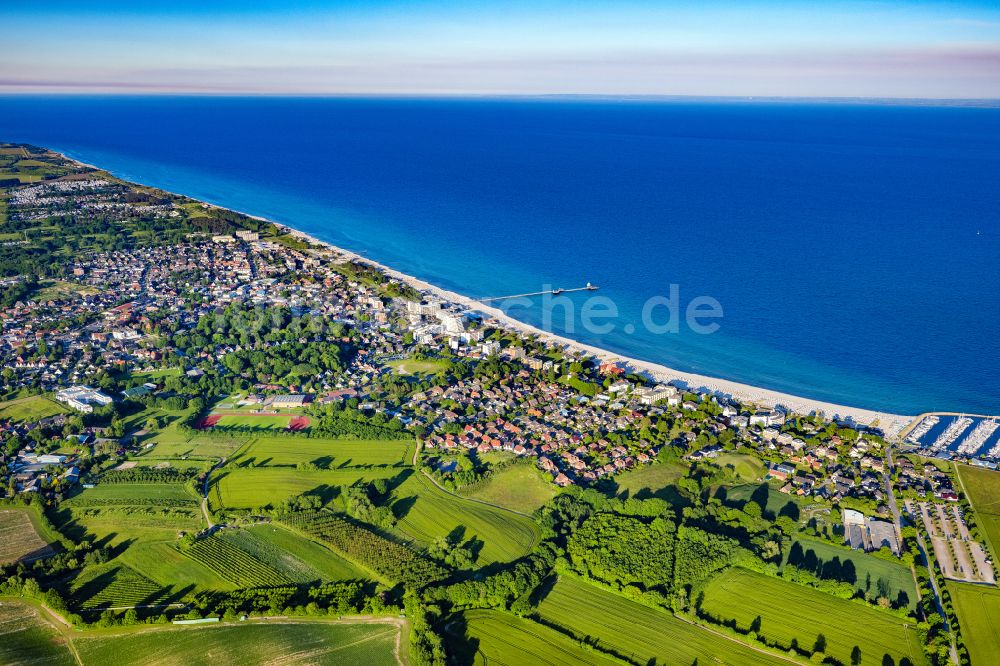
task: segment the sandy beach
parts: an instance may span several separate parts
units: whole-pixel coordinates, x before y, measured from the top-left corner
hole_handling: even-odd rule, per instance
[[[676,384],[695,391],[710,392],[716,395],[735,398],[741,402],[767,407],[778,407],[805,415],[820,413],[828,418],[880,427],[889,437],[896,437],[915,417],[835,404],[793,395],[718,378],[680,371],[657,363],[627,357],[542,330],[511,317],[498,308],[489,306],[464,295],[441,288],[351,251],[341,248],[283,224],[274,223],[291,234],[312,243],[329,249],[351,260],[379,268],[391,277],[420,291],[429,293],[447,302],[454,303],[491,317],[505,327],[525,335],[535,336],[544,341],[606,361],[620,362],[631,371],[647,375],[659,382]]]

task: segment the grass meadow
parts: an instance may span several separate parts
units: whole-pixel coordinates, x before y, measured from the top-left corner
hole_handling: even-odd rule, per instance
[[[687,472],[689,466],[679,463],[661,463],[643,465],[615,476],[613,480],[617,483],[619,494],[627,493],[629,497],[660,497],[669,500],[673,495],[671,487]]]
[[[1000,552],[1000,505],[1000,472],[967,465],[956,465],[962,484],[977,515],[979,525],[985,536],[995,560]]]
[[[421,546],[429,546],[439,537],[460,533],[463,541],[475,538],[483,542],[478,564],[513,560],[526,554],[540,537],[539,528],[531,519],[500,509],[450,495],[439,489],[424,474],[414,473],[396,490],[397,499],[393,507],[399,519],[395,529]]]
[[[851,663],[852,650],[856,645],[861,649],[862,664],[881,664],[886,654],[898,665],[904,657],[912,664],[922,664],[923,657],[920,640],[914,623],[857,602],[840,599],[815,589],[739,568],[723,571],[705,586],[701,610],[722,621],[733,621],[742,631],[759,622],[758,634],[785,647],[794,645],[808,653],[820,646],[825,654],[845,664]]]
[[[782,663],[781,659],[755,650],[680,619],[665,611],[641,604],[572,576],[563,575],[540,603],[537,611],[544,622],[557,626],[580,640],[585,640],[599,650],[611,653],[632,663],[690,664],[701,661],[736,666],[762,666]]]
[[[540,470],[533,464],[515,464],[504,469],[489,478],[486,482],[462,489],[461,495],[477,499],[520,512],[530,514],[557,494],[558,488],[550,481],[551,477]]]
[[[301,463],[314,463],[323,468],[397,466],[409,463],[408,456],[412,456],[413,442],[406,440],[348,440],[277,436],[257,438],[230,461],[232,466],[281,466],[294,467]]]
[[[947,581],[947,588],[950,592],[954,608],[957,614],[961,633],[969,651],[972,664],[976,666],[1000,663],[1000,588]]]

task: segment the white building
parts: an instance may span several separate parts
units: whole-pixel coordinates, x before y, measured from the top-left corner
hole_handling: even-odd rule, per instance
[[[85,386],[74,386],[57,392],[56,399],[72,408],[85,413],[92,413],[94,409],[94,405],[103,406],[113,403],[113,398],[95,389]]]

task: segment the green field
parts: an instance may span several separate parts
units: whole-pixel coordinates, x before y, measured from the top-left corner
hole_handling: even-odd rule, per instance
[[[184,598],[193,591],[208,590],[228,591],[236,587],[212,569],[182,554],[176,546],[176,540],[152,541],[147,540],[130,545],[114,562],[127,565],[133,569],[141,572],[160,586],[169,600],[174,601]]]
[[[430,375],[440,372],[449,366],[450,362],[444,359],[425,359],[421,360],[409,359],[400,359],[398,360],[390,361],[387,365],[395,370],[398,374],[405,375],[421,374]]]
[[[107,564],[88,567],[75,578],[70,587],[71,597],[75,606],[87,610],[92,610],[109,607],[113,608],[136,605],[152,605],[164,603],[167,593],[159,584],[132,568],[116,561]]]
[[[168,503],[182,506],[187,505],[196,506],[198,502],[197,495],[184,483],[98,483],[95,487],[86,489],[66,501],[66,506],[78,506],[99,505],[109,503],[121,504],[132,503],[139,505],[148,505],[152,499],[159,503]]]
[[[242,509],[253,509],[270,505],[275,506],[288,499],[311,491],[323,495],[334,486],[348,486],[363,479],[391,478],[408,470],[390,467],[359,468],[349,467],[327,470],[306,471],[282,467],[239,468],[231,469],[227,467],[212,476],[209,498],[213,510],[225,508]]]
[[[959,583],[948,580],[946,584],[950,593],[958,619],[962,636],[969,651],[973,666],[988,666],[992,664],[1000,663],[1000,590],[994,587]]]
[[[29,396],[29,397],[0,402],[0,420],[12,420],[16,422],[27,421],[32,422],[49,416],[71,412],[68,408],[44,396]]]
[[[961,482],[975,511],[981,529],[984,534],[995,560],[1000,552],[1000,508],[1000,472],[972,466],[955,464]]]
[[[50,666],[69,666],[76,663],[68,646],[68,641],[35,604],[10,598],[0,598],[0,664],[26,664]]]
[[[297,582],[356,580],[368,578],[367,574],[353,564],[325,547],[290,530],[277,525],[258,525],[238,530],[227,530],[222,536],[227,539],[234,539],[242,548],[270,566]]]
[[[765,484],[748,484],[721,488],[717,492],[725,493],[726,503],[741,505],[750,499],[764,504],[763,509],[765,513],[773,516],[786,515],[798,519],[800,515],[802,502],[793,496],[785,494]],[[762,496],[766,487],[766,501]]]
[[[702,612],[723,621],[734,621],[743,631],[754,624],[760,624],[758,634],[785,647],[795,644],[801,649],[811,653],[816,645],[825,644],[824,652],[846,664],[851,662],[852,649],[857,645],[861,651],[863,664],[881,664],[886,654],[898,664],[905,658],[913,664],[923,663],[923,654],[914,623],[859,603],[840,599],[811,588],[736,567],[719,574],[705,586]]]
[[[214,424],[213,429],[220,429],[235,428],[257,432],[280,431],[285,431],[293,415],[289,414],[269,415],[245,414],[225,414],[218,417],[218,421]]]
[[[514,464],[493,475],[484,483],[476,485],[470,489],[463,489],[460,494],[464,496],[481,500],[520,512],[530,514],[558,493],[558,488],[551,481],[549,475],[544,473],[532,464]]]
[[[422,473],[414,473],[396,490],[397,499],[393,507],[400,518],[395,529],[422,546],[428,546],[437,539],[458,531],[463,541],[475,538],[484,543],[478,561],[479,565],[497,561],[509,561],[525,555],[540,537],[539,528],[531,519],[500,509],[450,495],[439,489]]]
[[[236,663],[255,664],[363,664],[381,665],[398,663],[394,655],[397,628],[391,624],[337,623],[275,621],[238,625],[225,625],[205,627],[158,628],[114,634],[84,635],[73,641],[84,664],[112,666],[142,663],[171,664],[190,666]]]
[[[521,666],[532,664],[545,664],[549,666],[574,666],[578,665],[611,666],[621,662],[590,649],[584,648],[580,643],[548,627],[500,611],[482,610],[473,610],[462,613],[449,627],[450,638],[447,642],[455,652],[459,663],[472,663],[484,665]],[[459,634],[458,628],[464,628],[464,634]]]
[[[741,480],[745,482],[751,482],[758,481],[763,478],[766,468],[763,462],[755,456],[743,454],[728,453],[720,455],[714,462],[719,466],[725,469],[731,469],[734,474]]]
[[[688,465],[677,463],[655,463],[638,467],[615,476],[614,480],[618,485],[618,494],[627,493],[629,497],[645,498],[654,496],[669,500],[676,496],[672,487],[688,470]]]
[[[690,664],[700,660],[706,663],[730,664],[734,666],[774,664],[782,663],[780,659],[751,649],[739,643],[677,618],[668,612],[643,605],[574,577],[563,575],[542,601],[537,610],[544,621],[560,627],[580,639],[585,639],[597,648],[636,663]]]
[[[901,599],[900,592],[906,596],[906,607],[911,609],[916,606],[917,596],[915,584],[910,569],[901,563],[885,560],[863,552],[807,538],[799,538],[794,542],[802,547],[802,552],[809,566],[807,568],[812,569],[812,563],[817,561],[830,573],[847,574],[847,567],[852,565],[855,588],[863,592],[875,592],[882,588],[886,596],[895,603]],[[842,580],[850,578],[850,575],[828,575],[824,577]],[[785,553],[784,564],[788,562],[791,549]],[[798,565],[803,566],[801,560]]]
[[[289,577],[255,557],[235,543],[236,539],[227,539],[218,533],[201,539],[182,551],[184,555],[216,573],[239,588],[268,587],[287,585],[293,582]]]
[[[408,456],[412,456],[413,443],[408,440],[347,440],[293,437],[261,437],[254,441],[232,458],[230,465],[239,466],[280,466],[293,467],[302,463],[313,463],[322,468],[365,467],[402,465],[409,462]]]

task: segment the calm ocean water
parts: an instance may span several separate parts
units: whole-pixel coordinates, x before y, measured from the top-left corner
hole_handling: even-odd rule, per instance
[[[620,311],[611,333],[588,333],[573,319],[573,338],[682,369],[850,405],[909,413],[932,409],[1000,413],[1000,109],[741,103],[667,103],[561,100],[410,100],[64,97],[0,97],[0,139],[43,144],[133,179],[289,224],[447,288],[478,297],[595,283]],[[668,294],[670,284],[679,284],[681,305],[703,294],[717,299],[725,310],[719,332],[651,334],[639,324],[641,308],[649,297]],[[511,313],[536,325],[544,315],[540,303]],[[561,315],[552,329],[565,333]]]

